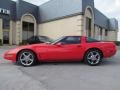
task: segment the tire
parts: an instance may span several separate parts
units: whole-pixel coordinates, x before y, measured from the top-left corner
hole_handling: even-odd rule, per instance
[[[36,56],[32,51],[28,50],[24,50],[20,52],[17,56],[17,63],[25,67],[29,67],[35,65],[37,61],[36,58]]]
[[[96,66],[100,64],[101,64],[102,60],[102,53],[98,50],[95,49],[87,51],[87,53],[85,55],[84,59],[85,63],[91,66]]]

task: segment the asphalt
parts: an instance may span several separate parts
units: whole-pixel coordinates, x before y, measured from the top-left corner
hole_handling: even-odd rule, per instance
[[[5,52],[9,49],[11,49],[17,46],[3,46],[5,47],[0,47],[0,90],[46,90],[46,89],[42,83],[37,80],[34,80],[34,78],[30,77],[26,74],[24,73],[20,70],[19,69],[19,68],[23,68],[22,67],[15,64],[10,61],[4,60],[3,57],[4,52]]]
[[[41,64],[31,67],[24,67],[16,65],[9,61],[3,59],[2,56],[0,58],[0,90],[120,90],[120,70],[119,72],[120,66],[120,52],[119,49],[117,53],[114,57],[107,59],[106,58],[100,66],[88,66],[81,62],[79,63],[45,63]],[[3,53],[8,49],[13,48],[15,47],[9,47],[11,48],[6,47],[2,47],[1,49],[0,47],[0,55],[3,55]]]

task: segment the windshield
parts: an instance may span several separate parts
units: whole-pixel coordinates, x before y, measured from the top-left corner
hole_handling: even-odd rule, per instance
[[[41,41],[50,42],[50,43],[54,41],[50,38],[45,36],[40,36],[39,38]]]
[[[66,37],[64,36],[62,37],[57,39],[52,42],[51,43],[51,44],[55,44],[59,42],[60,41]]]

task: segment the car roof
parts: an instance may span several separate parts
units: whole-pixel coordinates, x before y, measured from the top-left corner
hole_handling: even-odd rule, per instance
[[[70,37],[85,37],[87,36],[83,36],[75,35],[69,35],[69,36],[65,36],[66,37],[72,36]]]

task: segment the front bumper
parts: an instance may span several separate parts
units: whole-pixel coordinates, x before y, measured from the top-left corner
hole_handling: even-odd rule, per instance
[[[4,55],[4,59],[9,60],[13,61],[11,62],[16,62],[16,55],[14,54],[5,53]]]

